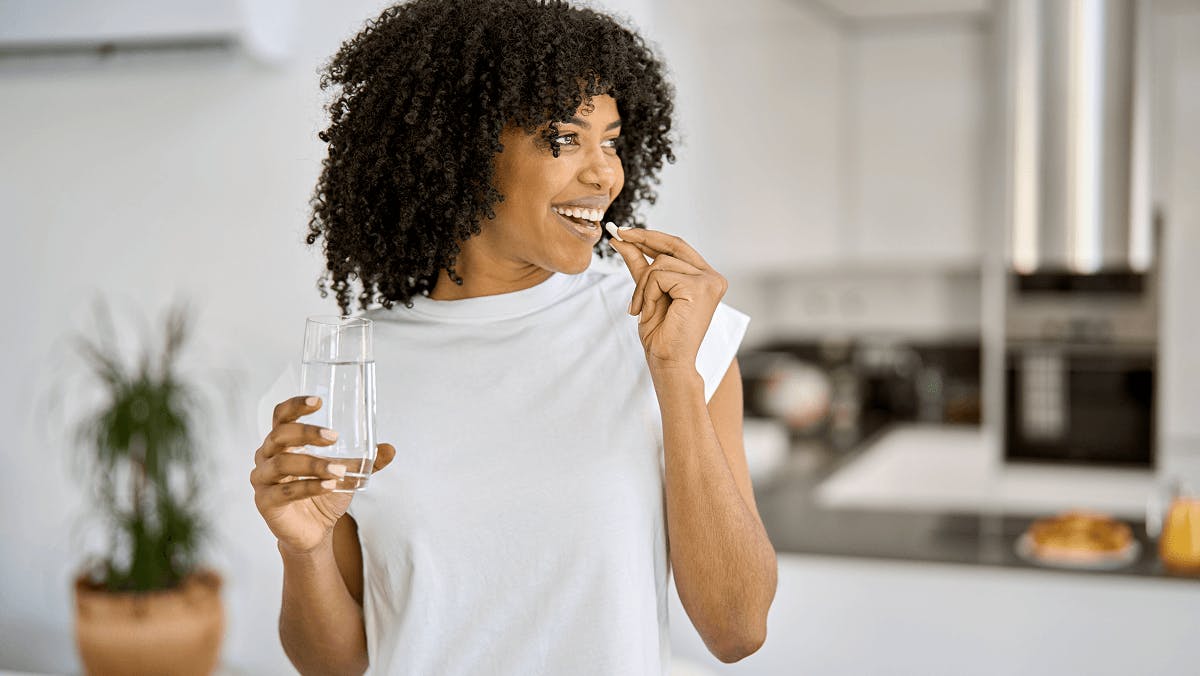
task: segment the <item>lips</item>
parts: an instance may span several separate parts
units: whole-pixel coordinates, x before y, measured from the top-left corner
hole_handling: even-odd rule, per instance
[[[577,219],[573,219],[556,212],[552,212],[563,226],[570,232],[578,238],[583,241],[593,245],[601,239],[601,231],[599,223],[587,223]]]

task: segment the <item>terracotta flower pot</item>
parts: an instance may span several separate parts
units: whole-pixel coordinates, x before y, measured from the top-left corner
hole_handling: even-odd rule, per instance
[[[94,676],[147,674],[208,675],[216,669],[224,630],[224,614],[220,596],[221,578],[215,571],[203,570],[190,575],[176,589],[139,593],[129,592],[111,593],[89,582],[84,574],[77,577],[75,583],[75,632],[76,644],[86,673]]]

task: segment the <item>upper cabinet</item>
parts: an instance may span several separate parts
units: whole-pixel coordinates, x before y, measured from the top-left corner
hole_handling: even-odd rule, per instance
[[[914,18],[922,20],[931,18],[962,17],[977,17],[990,11],[994,0],[820,0],[822,6],[844,19],[867,20]]]
[[[845,148],[849,161],[845,222],[853,235],[847,254],[856,261],[875,263],[916,263],[955,266],[979,265],[984,182],[985,98],[986,93],[985,32],[976,22],[958,21],[864,30],[848,38],[850,61],[844,86],[849,90],[849,127]]]
[[[844,58],[842,39],[837,27],[799,3],[776,0],[754,0],[743,3],[721,3],[710,0],[674,1],[673,42],[667,54],[679,89],[679,119],[683,141],[678,160],[692,168],[685,191],[694,208],[705,256],[722,269],[770,269],[805,264],[821,264],[837,256],[840,249],[839,216],[840,129],[844,119],[839,93]]]
[[[735,4],[704,0],[664,0],[671,22],[659,21],[659,27],[670,35],[669,64],[680,90],[681,160],[689,165],[687,191],[705,254],[714,265],[732,273],[774,272],[849,264],[971,266],[978,264],[984,158],[987,24],[983,14],[960,3],[957,13],[905,14],[900,18],[859,18],[866,8],[790,0],[747,0]]]

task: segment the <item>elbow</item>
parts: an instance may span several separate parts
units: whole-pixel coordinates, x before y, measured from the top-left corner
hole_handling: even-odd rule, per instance
[[[756,601],[751,601],[737,610],[728,613],[719,621],[695,625],[709,650],[720,661],[728,664],[737,662],[755,653],[764,645],[767,634],[767,617],[775,596],[777,579],[777,569],[774,563],[774,553],[772,550],[772,565],[767,576],[768,584],[764,586],[762,596]]]
[[[736,642],[731,643],[727,646],[720,650],[714,651],[714,654],[721,662],[729,664],[737,662],[757,652],[765,642],[766,635],[765,630]]]
[[[366,654],[357,655],[353,658],[339,659],[334,659],[329,656],[317,656],[300,649],[287,639],[285,632],[281,631],[280,637],[283,650],[297,672],[302,675],[313,674],[345,676],[364,676],[369,666]]]
[[[727,637],[722,640],[706,641],[711,653],[721,662],[729,664],[737,662],[757,652],[765,642],[766,636],[766,630],[765,621],[747,630],[736,632],[726,632]]]

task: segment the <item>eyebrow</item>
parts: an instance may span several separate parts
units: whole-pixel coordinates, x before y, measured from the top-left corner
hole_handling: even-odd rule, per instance
[[[578,125],[587,130],[591,130],[591,124],[577,117],[571,117],[566,121],[569,123]],[[622,122],[618,119],[605,127],[605,131],[611,130],[620,127]]]

